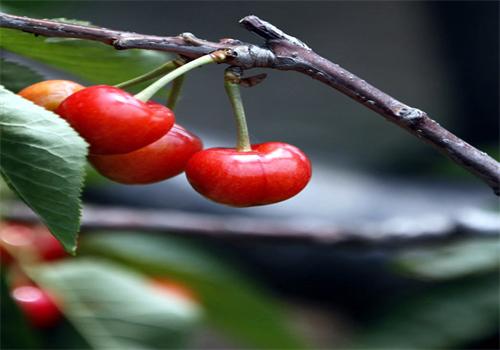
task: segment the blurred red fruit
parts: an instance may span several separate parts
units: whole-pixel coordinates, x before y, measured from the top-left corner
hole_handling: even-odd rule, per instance
[[[45,226],[31,226],[23,224],[13,223],[8,223],[0,226],[0,251],[2,262],[8,263],[13,260],[8,252],[12,251],[16,256],[16,252],[28,255],[31,254],[34,256],[38,255],[38,258],[44,261],[51,261],[68,256],[63,247],[55,237],[50,232]]]
[[[47,328],[56,325],[62,317],[62,315],[55,303],[53,298],[49,294],[38,287],[34,286],[21,286],[13,289],[11,295],[26,317],[36,328]]]
[[[32,249],[33,243],[33,232],[32,228],[22,224],[12,223],[7,223],[5,224],[1,224],[0,229],[0,255],[2,264],[8,264],[12,262],[13,258],[10,252],[14,252],[27,249]]]
[[[60,259],[68,256],[64,249],[62,245],[50,232],[45,226],[39,226],[35,228],[34,243],[39,254],[41,259],[45,261],[50,261]]]
[[[163,292],[168,295],[172,295],[173,294],[185,300],[192,302],[197,302],[197,298],[192,290],[186,286],[178,282],[174,281],[164,278],[154,278],[151,282],[152,287],[158,291]]]
[[[12,261],[13,260],[9,253],[8,253],[2,245],[0,245],[0,265],[9,265]]]

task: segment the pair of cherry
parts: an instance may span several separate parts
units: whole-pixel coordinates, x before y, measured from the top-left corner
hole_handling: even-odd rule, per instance
[[[151,101],[144,103],[122,90],[114,87],[102,85],[87,87],[67,80],[49,80],[31,85],[19,92],[21,96],[49,110],[53,111],[69,122],[90,145],[89,161],[103,175],[117,182],[128,184],[146,184],[164,180],[177,175],[183,171],[190,156],[202,149],[202,141],[175,122],[174,113],[166,107]]]
[[[35,84],[21,91],[20,95],[56,113],[67,121],[90,145],[89,161],[100,173],[117,182],[128,184],[143,184],[161,181],[185,172],[189,182],[197,192],[216,202],[232,206],[243,207],[276,203],[294,196],[305,187],[311,176],[311,165],[306,155],[294,146],[279,142],[271,142],[236,148],[214,148],[202,150],[202,142],[198,137],[176,124],[174,114],[169,108],[157,103],[139,98],[140,94],[133,96],[119,88],[103,85],[85,87],[72,82],[54,80]]]

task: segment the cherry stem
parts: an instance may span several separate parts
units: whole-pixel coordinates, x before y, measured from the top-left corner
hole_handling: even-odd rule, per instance
[[[226,59],[226,54],[222,51],[216,51],[212,53],[200,57],[183,65],[167,74],[150,85],[139,93],[135,95],[136,98],[144,102],[146,102],[150,99],[162,88],[173,80],[181,76],[191,70],[198,67],[211,63],[216,63],[221,62]]]
[[[169,93],[168,99],[167,102],[167,107],[173,111],[176,107],[185,78],[185,75],[181,75],[173,81],[172,87]]]
[[[169,61],[149,72],[134,78],[118,84],[114,85],[114,87],[121,88],[123,89],[132,86],[152,79],[163,75],[177,68],[178,66],[175,61]]]
[[[236,121],[237,129],[237,143],[236,150],[243,152],[248,152],[252,150],[250,142],[248,129],[246,119],[244,108],[240,92],[239,79],[237,75],[230,70],[226,70],[225,76],[224,83],[226,91],[232,106]]]

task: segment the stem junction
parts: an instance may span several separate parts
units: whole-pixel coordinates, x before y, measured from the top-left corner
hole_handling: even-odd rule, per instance
[[[136,98],[144,102],[146,102],[150,99],[162,88],[173,80],[181,76],[191,70],[198,67],[211,63],[216,63],[223,62],[226,58],[226,54],[221,50],[202,56],[187,63],[172,71],[156,81],[142,91],[135,95]]]
[[[113,85],[118,88],[124,89],[129,87],[152,79],[163,75],[177,68],[179,66],[173,61],[169,61],[151,71],[139,76],[121,83]]]

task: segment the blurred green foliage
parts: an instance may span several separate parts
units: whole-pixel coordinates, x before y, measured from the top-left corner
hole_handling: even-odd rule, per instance
[[[372,326],[362,331],[355,339],[355,344],[351,347],[363,349],[409,349],[421,350],[428,349],[455,349],[468,343],[491,335],[498,330],[498,303],[499,289],[497,275],[490,275],[473,278],[461,279],[435,285],[422,292],[407,297],[394,303],[386,309],[383,316],[375,321]]]
[[[285,349],[302,348],[303,343],[299,336],[287,326],[286,317],[277,302],[222,261],[207,253],[201,248],[182,240],[170,237],[121,232],[113,233],[98,232],[84,237],[81,242],[81,253],[110,257],[152,276],[165,276],[181,282],[194,290],[199,296],[206,313],[207,321],[242,344],[262,349],[281,348]]]
[[[112,263],[100,260],[74,259],[33,268],[29,270],[30,276],[46,289],[59,296],[64,307],[64,314],[83,338],[95,349],[138,349],[177,348],[184,347],[190,332],[196,324],[200,314],[200,310],[197,305],[175,295],[165,295],[153,288],[144,276]]]
[[[405,251],[395,257],[394,264],[405,273],[418,278],[433,280],[445,280],[464,277],[471,275],[482,274],[497,271],[500,265],[500,240],[496,237],[486,237],[488,238],[462,240],[441,246],[435,247],[425,247]]]
[[[499,299],[500,291],[499,276],[500,242],[497,237],[486,238],[482,237],[407,250],[395,255],[392,264],[396,272],[421,280],[430,281],[423,284],[421,289],[408,292],[403,296],[392,301],[379,310],[379,315],[366,328],[360,329],[353,339],[352,348],[368,349],[455,349],[482,338],[490,336],[498,332],[499,318]]]
[[[0,84],[10,91],[17,93],[25,87],[37,82],[43,80],[42,75],[25,65],[19,63],[6,60],[2,58],[0,61]]]

